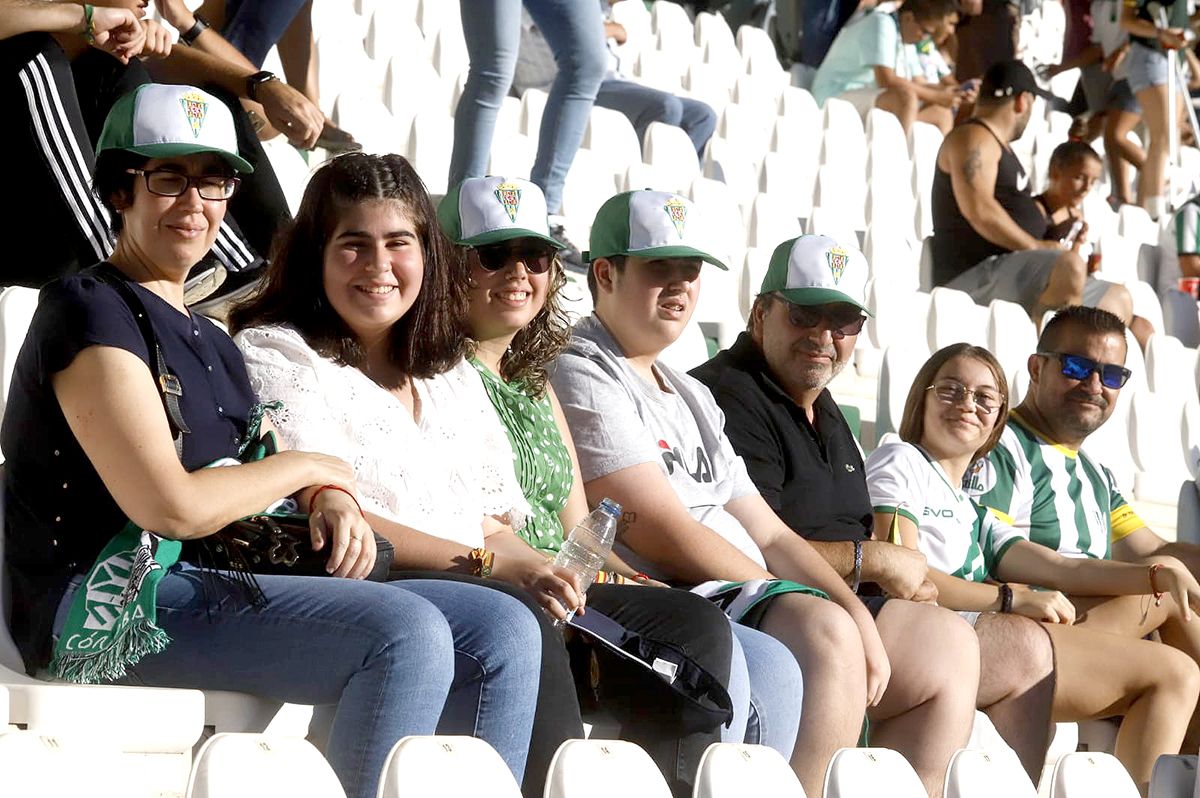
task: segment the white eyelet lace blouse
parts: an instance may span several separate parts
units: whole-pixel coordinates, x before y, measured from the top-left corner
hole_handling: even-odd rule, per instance
[[[261,402],[282,401],[283,408],[269,414],[287,448],[338,456],[353,466],[363,509],[426,533],[475,548],[483,545],[482,522],[486,515],[501,516],[515,529],[522,528],[529,508],[513,473],[511,447],[475,369],[464,359],[446,373],[414,383],[420,401],[418,422],[398,399],[355,368],[343,366],[318,354],[290,326],[269,326],[241,331],[235,339],[245,358],[252,387]]]

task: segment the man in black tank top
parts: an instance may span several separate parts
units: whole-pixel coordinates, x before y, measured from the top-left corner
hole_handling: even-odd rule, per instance
[[[1023,167],[1007,144],[1021,137],[1031,116],[1035,94],[1043,94],[1028,67],[1016,60],[997,63],[985,73],[973,118],[949,133],[939,151],[932,190],[933,242],[933,284],[965,291],[980,305],[999,299],[1021,304],[1037,322],[1047,310],[1074,304],[1101,307],[1114,313],[1128,324],[1132,319],[1132,301],[1125,287],[1089,276],[1086,265],[1075,250],[1064,247],[1060,242],[1044,240],[1048,222],[1027,188]]]

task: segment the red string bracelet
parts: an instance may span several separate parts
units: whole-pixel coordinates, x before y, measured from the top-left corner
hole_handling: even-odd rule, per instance
[[[1158,571],[1163,567],[1161,563],[1155,563],[1149,566],[1149,579],[1152,593],[1154,598],[1155,606],[1160,606],[1164,595],[1163,591],[1159,590],[1156,578]]]
[[[308,510],[308,514],[312,515],[316,499],[323,491],[330,490],[334,490],[344,493],[352,499],[358,509],[360,514],[365,520],[365,516],[357,499],[352,492],[340,486],[330,484],[318,487],[310,498]]]

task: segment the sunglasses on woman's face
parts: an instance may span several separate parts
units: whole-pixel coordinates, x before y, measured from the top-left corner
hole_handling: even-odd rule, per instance
[[[1089,379],[1092,373],[1098,373],[1103,386],[1112,389],[1121,389],[1132,374],[1130,370],[1120,365],[1100,363],[1084,356],[1052,352],[1037,352],[1038,356],[1058,359],[1061,365],[1061,374],[1071,380],[1082,381]]]
[[[533,274],[540,274],[548,272],[558,251],[548,246],[500,243],[475,247],[474,250],[480,265],[485,271],[494,272],[502,270],[518,262],[522,263],[527,271]]]

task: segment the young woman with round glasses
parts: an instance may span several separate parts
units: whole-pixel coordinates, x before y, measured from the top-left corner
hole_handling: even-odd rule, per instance
[[[1116,753],[1145,792],[1156,756],[1178,752],[1200,688],[1200,673],[1186,655],[1159,643],[1132,639],[1075,625],[1076,609],[1062,592],[1078,595],[1148,595],[1169,592],[1183,615],[1200,601],[1200,587],[1180,563],[1169,561],[1150,566],[1063,556],[1028,540],[969,498],[961,488],[965,476],[996,444],[1006,421],[1008,386],[999,363],[987,349],[959,343],[939,350],[923,365],[913,383],[906,402],[898,440],[883,443],[867,460],[867,479],[875,514],[875,534],[926,554],[940,605],[960,611],[975,624],[982,652],[1002,638],[1005,623],[1040,622],[1054,644],[1057,666],[1052,715],[1059,722],[1124,715]],[[985,654],[980,663],[985,672],[991,663]]]

